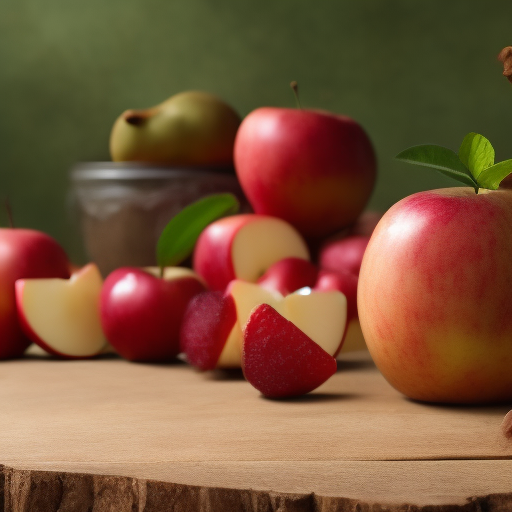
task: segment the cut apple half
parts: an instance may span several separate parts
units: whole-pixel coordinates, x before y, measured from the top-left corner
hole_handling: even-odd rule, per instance
[[[315,291],[310,288],[303,288],[285,297],[275,291],[268,290],[256,284],[236,280],[229,284],[227,291],[233,298],[236,306],[238,321],[243,331],[254,308],[262,304],[269,305],[285,318],[290,321],[327,352],[331,356],[337,353],[343,340],[347,318],[347,299],[340,291]]]
[[[49,353],[64,358],[87,358],[101,353],[106,344],[106,339],[101,329],[98,305],[103,281],[96,264],[89,264],[71,275],[71,279],[30,279],[18,280],[15,285],[17,308],[21,325],[27,336],[35,343]]]

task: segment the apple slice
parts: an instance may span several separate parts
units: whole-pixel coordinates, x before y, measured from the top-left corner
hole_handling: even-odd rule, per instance
[[[336,371],[337,367],[336,360],[305,334],[293,323],[287,320],[273,308],[265,303],[254,308],[245,327],[242,355],[242,367],[246,380],[264,395],[271,398],[282,398],[303,395],[317,388],[332,376]]]
[[[306,243],[298,231],[285,221],[274,217],[252,214],[240,214],[220,219],[212,223],[201,233],[194,250],[193,263],[194,270],[205,279],[210,289],[224,291],[231,280],[242,279],[251,282],[256,282],[270,266],[282,259],[289,257],[295,257],[309,260],[309,253]]]
[[[267,290],[257,284],[236,280],[229,284],[227,292],[232,295],[236,305],[238,321],[243,331],[252,311],[257,305],[266,304],[271,306],[284,317],[292,322],[330,355],[336,354],[341,347],[347,319],[347,298],[338,290],[322,291],[316,291],[306,287],[285,297],[275,291]]]
[[[96,265],[91,263],[83,267],[80,271],[73,273],[70,279],[51,278],[47,279],[24,279],[16,281],[15,285],[17,308],[21,326],[26,334],[32,341],[51,354],[67,359],[92,357],[100,353],[107,343],[100,324],[98,305],[103,281]]]
[[[217,368],[241,368],[241,354],[242,334],[237,320],[235,304],[231,295],[225,295],[218,291],[206,291],[193,298],[187,308],[181,328],[180,339],[181,349],[185,354],[189,363],[201,370],[211,370]]]

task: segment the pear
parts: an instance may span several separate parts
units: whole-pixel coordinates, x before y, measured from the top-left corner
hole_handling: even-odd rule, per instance
[[[134,161],[176,166],[200,166],[233,167],[233,147],[236,133],[241,121],[240,116],[227,104],[217,96],[205,92],[187,91],[175,95],[160,104],[146,110],[127,110],[115,121],[110,138],[110,152],[113,161]]]

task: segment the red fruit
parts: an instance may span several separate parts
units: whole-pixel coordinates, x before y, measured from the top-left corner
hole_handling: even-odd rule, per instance
[[[269,305],[263,304],[253,310],[245,327],[244,340],[242,354],[242,368],[246,379],[265,396],[272,398],[282,398],[303,395],[317,388],[332,376],[336,371],[337,367],[336,360],[305,334],[291,322],[287,320]]]
[[[186,354],[188,362],[201,370],[212,370],[216,368],[217,363],[231,331],[237,320],[236,308],[233,298],[218,291],[206,291],[193,298],[187,308],[182,324],[180,342],[182,351]]]

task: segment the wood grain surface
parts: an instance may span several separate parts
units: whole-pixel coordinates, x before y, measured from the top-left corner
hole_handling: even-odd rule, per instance
[[[501,507],[512,494],[512,440],[504,435],[500,425],[512,404],[480,407],[454,407],[424,404],[406,399],[387,384],[364,351],[344,354],[337,374],[317,390],[304,398],[278,401],[265,399],[236,373],[198,373],[185,364],[161,365],[133,364],[111,356],[93,361],[60,361],[36,356],[0,364],[0,463],[5,465],[5,510],[24,512],[42,489],[59,487],[60,505],[55,510],[76,510],[62,508],[63,484],[70,481],[96,499],[95,486],[104,480],[143,489],[146,497],[133,510],[147,511],[147,485],[164,485],[165,489],[201,489],[204,503],[193,510],[288,510],[288,508],[265,508],[261,503],[279,496],[314,496],[315,508],[289,508],[293,510],[346,510],[338,507],[375,504],[398,507],[405,503],[418,506],[441,505],[475,506],[471,497],[482,497]],[[250,501],[252,509],[237,500],[231,509],[218,502],[213,509],[207,496],[215,490]],[[95,506],[94,511],[112,510]],[[181,507],[161,510],[189,510]]]

